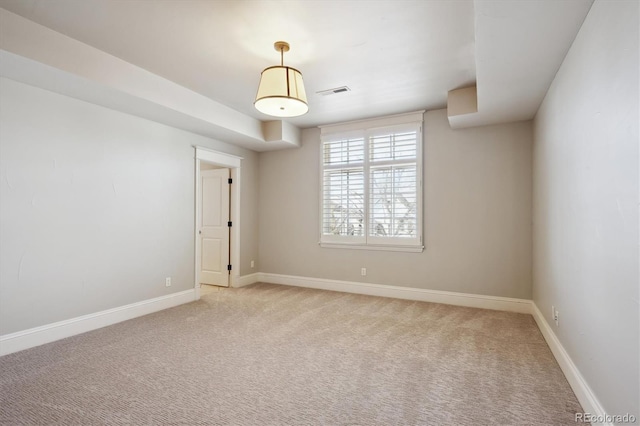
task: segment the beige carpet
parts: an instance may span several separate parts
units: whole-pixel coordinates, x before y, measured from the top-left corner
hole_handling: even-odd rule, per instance
[[[349,425],[473,425],[574,424],[574,413],[582,410],[530,315],[517,314],[263,284],[237,289],[225,289],[209,294],[199,301],[0,358],[0,423],[4,425],[43,424],[100,424]]]

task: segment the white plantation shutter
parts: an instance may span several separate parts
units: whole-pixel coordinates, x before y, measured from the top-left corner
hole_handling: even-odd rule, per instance
[[[348,169],[346,170],[333,170],[325,171],[324,178],[324,193],[325,197],[324,216],[324,235],[364,237],[364,174],[362,169]]]
[[[391,131],[385,132],[378,132],[370,136],[370,144],[371,161],[376,162],[394,160],[409,160],[415,162],[417,155],[417,130],[400,130],[396,132]]]
[[[327,141],[324,145],[324,160],[323,160],[325,167],[340,166],[350,164],[363,164],[364,160],[364,137],[353,137]]]
[[[411,238],[417,238],[417,231],[416,168],[414,164],[409,166],[391,166],[371,169],[370,187],[369,236],[376,237]]]
[[[340,132],[332,128],[322,139],[321,243],[325,246],[336,244],[350,244],[357,248],[367,247],[372,248],[417,248],[409,251],[421,251],[421,146],[422,140],[421,121],[415,121],[416,114],[412,114],[412,122],[399,122],[396,115],[393,125],[381,127],[373,125],[369,128],[357,129],[350,123],[348,131]]]
[[[364,170],[365,138],[361,136],[347,137],[325,141],[323,145],[323,186],[322,235],[328,240],[335,242],[365,242],[365,181]]]

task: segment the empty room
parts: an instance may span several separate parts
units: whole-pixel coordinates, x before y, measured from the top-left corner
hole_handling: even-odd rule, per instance
[[[631,0],[0,0],[0,425],[210,425],[503,425],[640,424],[640,135],[640,1]]]

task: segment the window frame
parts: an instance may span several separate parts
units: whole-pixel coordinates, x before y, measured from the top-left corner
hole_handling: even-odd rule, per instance
[[[423,118],[424,110],[411,113],[379,118],[371,120],[364,120],[320,127],[321,133],[319,148],[320,153],[319,212],[319,243],[322,248],[356,249],[413,252],[422,252],[424,248],[423,243],[423,154]],[[370,185],[371,171],[378,167],[400,166],[404,164],[415,164],[416,170],[416,238],[370,236],[371,208],[371,189]],[[329,235],[324,234],[325,183],[324,178],[326,170],[345,170],[350,169],[362,169],[364,177],[364,213],[365,223],[363,236]],[[396,134],[404,131],[416,131],[416,156],[415,161],[392,160],[380,161],[372,161],[370,153],[371,145],[371,137],[389,132]],[[345,165],[340,165],[325,167],[324,160],[326,142],[364,137],[364,153],[362,162]]]

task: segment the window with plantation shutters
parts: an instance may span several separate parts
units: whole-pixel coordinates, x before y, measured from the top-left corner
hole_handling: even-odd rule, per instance
[[[392,117],[379,120],[322,127],[321,148],[321,235],[320,242],[323,247],[357,248],[414,251],[422,251],[421,180],[422,112]]]
[[[337,140],[329,140],[323,144],[323,235],[338,237],[344,236],[353,241],[365,242],[365,196],[364,161],[364,137],[349,138],[345,137]]]

